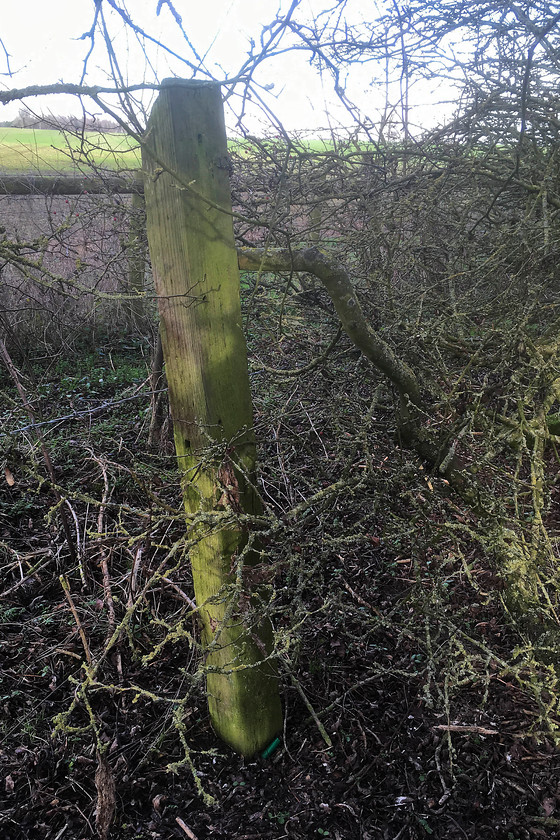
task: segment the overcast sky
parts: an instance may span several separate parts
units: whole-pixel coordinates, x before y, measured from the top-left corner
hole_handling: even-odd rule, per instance
[[[4,49],[9,53],[9,76],[6,60],[0,52],[0,85],[6,89],[59,82],[80,82],[84,59],[91,45],[90,38],[79,39],[92,27],[94,0],[10,0],[3,9],[0,35]],[[258,44],[263,26],[273,20],[279,8],[284,14],[290,6],[290,0],[175,0],[174,5],[181,17],[185,32],[203,61],[199,76],[222,79],[236,74],[245,61],[251,38]],[[349,117],[337,102],[327,79],[324,86],[315,69],[310,67],[308,52],[292,52],[262,64],[255,77],[260,84],[272,89],[262,95],[288,130],[315,130],[329,124],[349,124]],[[138,40],[116,15],[104,4],[121,70],[130,84],[173,75],[192,77],[192,71],[153,45],[148,46],[149,64]],[[197,63],[166,4],[157,15],[158,0],[129,0],[128,6],[136,24],[191,61]],[[384,105],[383,96],[371,83],[375,70],[372,64],[354,68],[347,87],[353,99],[374,118]],[[99,38],[89,60],[85,84],[110,84],[106,50]],[[79,113],[74,100],[51,97],[47,100],[29,99],[29,105],[38,111],[60,114]],[[375,0],[347,0],[347,8],[364,17],[375,17]],[[301,0],[298,16],[316,13],[324,4],[319,0]],[[16,116],[21,103],[0,106],[0,120],[9,120]],[[253,115],[247,124],[251,131],[258,131],[258,118]],[[430,91],[421,94],[428,106],[425,117],[430,120]]]

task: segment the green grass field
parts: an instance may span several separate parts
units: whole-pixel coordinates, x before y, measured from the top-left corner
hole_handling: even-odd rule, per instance
[[[15,173],[19,172],[48,174],[52,172],[63,173],[71,173],[89,164],[114,170],[135,169],[140,167],[140,153],[133,140],[126,135],[118,134],[103,134],[87,132],[84,137],[84,141],[79,137],[54,130],[7,128],[0,128],[0,172]]]
[[[0,174],[34,173],[46,175],[52,173],[70,174],[90,165],[115,170],[130,170],[140,168],[140,150],[131,138],[123,134],[104,134],[88,132],[84,135],[84,140],[79,136],[54,130],[5,127],[0,129]],[[333,141],[318,138],[311,138],[295,143],[299,153],[333,153]],[[231,149],[241,155],[255,153],[252,143],[232,138],[229,143]],[[363,152],[366,148],[352,143],[341,151],[347,155],[355,151]]]
[[[141,165],[140,149],[131,138],[123,134],[106,134],[86,132],[84,138],[55,130],[0,127],[0,174],[34,173],[45,175],[56,173],[70,174],[82,171],[89,166],[99,167],[117,171],[139,169]],[[331,154],[336,149],[330,139],[309,138],[298,142],[293,146],[301,154]],[[229,139],[229,145],[231,150],[243,156],[254,154],[255,148],[252,143],[237,139]],[[338,151],[350,159],[353,153],[363,153],[367,148],[367,144],[361,145],[351,142]],[[264,141],[271,142],[277,145],[278,141]]]

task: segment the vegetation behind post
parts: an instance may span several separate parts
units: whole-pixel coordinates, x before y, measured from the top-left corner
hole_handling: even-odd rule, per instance
[[[141,334],[144,328],[145,310],[145,288],[144,284],[146,257],[145,225],[144,210],[144,199],[142,193],[133,193],[131,201],[129,238],[128,244],[129,256],[128,279],[128,292],[138,296],[130,300],[130,325]]]
[[[259,513],[261,504],[251,479],[256,458],[245,340],[241,320],[237,258],[233,234],[226,139],[220,88],[218,84],[167,80],[151,113],[143,156],[148,239],[160,312],[162,337],[177,457],[184,479],[184,500],[187,513],[223,511],[227,524],[211,529],[198,524],[191,535],[198,540],[191,556],[195,593],[203,628],[203,643],[206,651],[208,703],[213,726],[218,735],[240,753],[250,755],[268,744],[281,727],[281,708],[275,671],[267,658],[271,650],[271,627],[263,622],[258,629],[248,627],[251,608],[246,598],[238,599],[243,585],[242,566],[255,561],[256,552],[248,549],[248,531],[239,521],[239,515]]]

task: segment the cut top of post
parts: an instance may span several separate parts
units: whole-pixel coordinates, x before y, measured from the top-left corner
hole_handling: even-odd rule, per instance
[[[160,86],[162,90],[167,88],[178,87],[188,87],[192,89],[197,88],[220,88],[221,86],[220,82],[194,79],[185,79],[177,77],[169,77],[164,79],[163,79]]]

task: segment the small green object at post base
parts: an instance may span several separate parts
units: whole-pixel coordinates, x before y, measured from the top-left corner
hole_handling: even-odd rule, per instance
[[[266,749],[262,752],[261,757],[264,759],[268,759],[281,743],[280,738],[277,737],[272,741]]]

